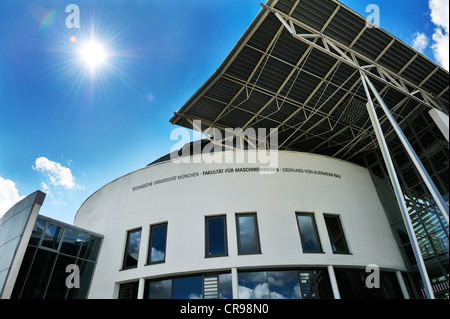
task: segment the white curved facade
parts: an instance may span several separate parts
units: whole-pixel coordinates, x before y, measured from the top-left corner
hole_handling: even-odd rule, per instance
[[[90,289],[89,298],[117,298],[120,283],[141,279],[141,292],[144,279],[161,278],[189,274],[251,269],[265,269],[297,267],[353,267],[364,268],[370,264],[376,264],[382,269],[392,271],[405,271],[405,265],[369,173],[367,169],[345,161],[307,153],[287,152],[278,152],[278,171],[271,174],[264,174],[254,170],[258,164],[210,164],[200,163],[178,164],[168,161],[146,167],[119,178],[100,189],[87,199],[77,213],[73,224],[105,235]],[[205,216],[226,215],[227,256],[210,258],[205,258]],[[236,213],[256,213],[261,254],[239,255]],[[296,213],[312,213],[316,224],[322,252],[318,253],[303,253]],[[167,223],[167,235],[165,262],[147,265],[151,225]],[[339,215],[350,254],[333,254],[323,214]],[[141,227],[139,257],[136,268],[122,270],[127,232]],[[236,278],[233,288],[237,294]]]

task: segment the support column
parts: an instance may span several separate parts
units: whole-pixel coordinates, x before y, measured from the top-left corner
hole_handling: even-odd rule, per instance
[[[395,273],[400,287],[403,295],[404,299],[410,299],[410,297],[406,286],[402,275],[401,272],[402,271],[396,271]]]
[[[372,100],[366,81],[367,79],[364,74],[360,71],[362,80],[368,101],[367,105],[367,109],[381,150],[396,197],[411,243],[412,248],[416,259],[418,268],[421,276],[426,294],[428,299],[434,299],[434,295],[428,275],[418,243],[403,195],[403,193],[387,146]]]
[[[238,275],[237,268],[233,268],[231,269],[232,281],[232,295],[233,299],[239,299],[239,295],[238,280]]]
[[[449,208],[426,170],[398,124],[395,119],[390,112],[380,95],[376,89],[365,74],[361,71],[361,77],[366,81],[365,85],[369,86],[387,117],[403,145],[411,160],[414,164],[417,170],[422,178],[446,222],[449,223]]]
[[[332,265],[328,265],[330,266],[327,266],[332,289],[334,297],[334,299],[341,299],[337,282],[333,266]]]
[[[145,278],[139,278],[138,291],[137,295],[137,299],[142,299],[144,298],[145,282]]]

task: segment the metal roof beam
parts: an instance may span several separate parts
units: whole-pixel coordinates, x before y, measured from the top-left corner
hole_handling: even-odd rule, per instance
[[[344,52],[351,52],[352,55],[366,61],[370,61],[371,60],[350,48],[327,36],[298,20],[275,8],[269,7],[261,3],[261,6],[269,11],[274,12],[280,21],[288,30],[292,34],[294,38],[298,39],[331,56],[363,72],[367,75],[390,86],[396,90],[431,108],[434,108],[429,102],[429,97],[422,100],[412,95],[402,87],[388,81],[359,66],[357,62],[347,56]],[[311,32],[311,34],[318,35],[325,40],[328,45],[332,44],[333,48],[340,54],[337,54],[328,49],[310,41],[296,33],[295,28],[292,28],[291,25],[297,25]],[[417,88],[421,91],[422,96],[431,96],[431,94],[427,92],[394,73],[379,65],[373,61],[367,64],[374,64],[386,73],[390,74],[392,78],[401,78],[402,81],[412,87]],[[290,22],[290,25],[287,24],[286,20]]]

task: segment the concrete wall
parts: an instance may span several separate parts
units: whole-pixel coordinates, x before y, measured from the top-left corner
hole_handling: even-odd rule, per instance
[[[313,154],[290,152],[278,152],[278,166],[280,171],[272,174],[263,174],[253,171],[236,171],[241,168],[256,168],[258,164],[209,164],[201,163],[175,164],[169,161],[144,168],[119,178],[100,189],[85,201],[76,215],[74,225],[105,235],[90,291],[89,298],[112,298],[117,292],[117,283],[142,278],[235,268],[241,269],[262,267],[309,266],[328,266],[364,267],[370,264],[376,264],[381,268],[396,270],[405,270],[404,264],[381,204],[367,169],[347,162]],[[238,255],[235,213],[257,212],[262,255]],[[228,257],[205,258],[205,216],[226,214],[227,222]],[[295,212],[314,212],[323,253],[303,253]],[[163,264],[146,265],[151,225],[168,221],[166,260]],[[323,216],[324,213],[340,215],[351,254],[347,255],[333,254]],[[126,241],[127,230],[142,228],[138,268],[121,271]],[[204,174],[205,170],[216,174]],[[285,169],[298,169],[289,172]],[[192,174],[182,178],[183,174]],[[163,183],[154,183],[163,179]]]

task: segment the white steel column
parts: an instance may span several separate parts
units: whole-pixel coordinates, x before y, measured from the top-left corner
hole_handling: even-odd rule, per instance
[[[341,299],[339,290],[335,274],[334,269],[332,265],[328,265],[330,266],[327,266],[331,285],[334,297],[334,299]]]
[[[403,132],[376,89],[365,74],[361,71],[361,76],[363,77],[375,96],[377,100],[387,117],[402,143],[408,154],[422,178],[425,183],[441,213],[448,224],[449,222],[449,208],[439,192],[436,187],[414,150],[405,136]]]
[[[434,299],[434,295],[428,275],[418,243],[403,195],[399,181],[384,137],[372,100],[366,81],[366,78],[362,72],[360,72],[362,81],[368,100],[367,107],[378,142],[391,180],[391,183],[394,189],[399,207],[403,217],[406,229],[410,238],[411,244],[417,263],[418,268],[421,276],[426,294],[428,299]]]
[[[395,273],[400,287],[403,295],[404,299],[410,299],[410,297],[404,281],[403,277],[401,273],[401,271],[396,271]]]
[[[232,295],[233,299],[239,299],[239,295],[238,278],[238,273],[237,268],[233,268],[231,269],[232,283]]]
[[[145,282],[145,278],[139,278],[138,291],[137,295],[137,299],[142,299],[144,298]]]

